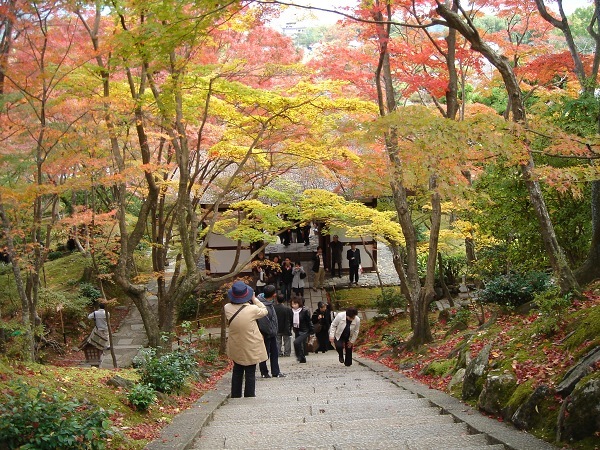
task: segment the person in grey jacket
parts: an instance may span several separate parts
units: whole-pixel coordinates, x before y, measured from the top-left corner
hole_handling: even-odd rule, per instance
[[[336,349],[339,356],[339,361],[347,366],[352,365],[352,352],[353,346],[358,336],[360,325],[360,319],[356,308],[350,307],[344,312],[337,314],[332,323],[329,330],[329,339]]]
[[[264,342],[268,357],[270,361],[271,373],[273,377],[285,377],[285,374],[281,373],[278,362],[279,351],[277,345],[278,321],[276,311],[274,307],[274,301],[277,295],[276,289],[274,285],[266,285],[263,294],[259,294],[258,299],[264,304],[268,311],[267,316],[260,318],[258,321],[259,330],[263,336]],[[271,378],[267,365],[266,360],[259,363],[259,366],[262,378]]]
[[[283,294],[278,294],[277,299],[277,303],[274,307],[276,312],[278,324],[277,342],[278,352],[279,356],[289,357],[291,354],[291,341],[292,327],[293,313],[290,307],[285,304],[285,298]]]

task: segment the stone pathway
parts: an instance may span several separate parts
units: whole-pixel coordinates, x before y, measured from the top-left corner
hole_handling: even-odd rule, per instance
[[[336,352],[330,351],[324,354],[309,354],[306,364],[300,364],[292,357],[279,359],[286,378],[257,379],[256,398],[228,399],[230,375],[218,383],[217,388],[198,401],[193,408],[176,417],[173,423],[163,430],[161,437],[148,445],[147,450],[187,449],[200,450],[233,449],[335,449],[486,450],[514,449],[523,450],[550,450],[554,447],[510,426],[484,416],[468,406],[443,393],[429,389],[373,361],[357,358],[350,368],[338,363]]]

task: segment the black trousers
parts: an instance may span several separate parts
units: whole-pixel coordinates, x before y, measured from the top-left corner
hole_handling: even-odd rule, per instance
[[[271,373],[274,377],[278,376],[280,372],[278,361],[278,356],[277,335],[272,337],[263,337],[268,357],[270,361]],[[267,365],[267,360],[259,363],[259,368],[262,375],[268,375],[269,371]]]
[[[332,259],[331,274],[332,277],[334,277],[336,264],[337,265],[338,271],[338,277],[342,278],[341,277],[341,271],[342,261],[340,256],[340,259]]]
[[[307,331],[302,332],[297,329],[294,329],[295,336],[294,343],[294,349],[296,358],[300,361],[300,360],[305,359],[305,344],[309,336],[309,332]]]
[[[352,346],[349,346],[349,341],[339,340],[334,340],[335,346],[339,356],[340,361],[344,360],[343,361],[345,366],[352,366]],[[343,354],[345,349],[345,355]]]
[[[242,397],[242,387],[245,376],[244,397],[255,397],[256,373],[256,364],[245,366],[234,362],[232,374],[231,391],[231,398],[238,398]]]
[[[349,275],[350,283],[355,282],[357,283],[358,282],[359,272],[359,266],[350,266],[349,269]]]

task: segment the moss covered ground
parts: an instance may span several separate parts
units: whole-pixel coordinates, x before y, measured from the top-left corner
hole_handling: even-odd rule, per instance
[[[411,335],[409,318],[404,314],[370,320],[362,326],[357,348],[362,355],[377,360],[398,371],[431,387],[460,397],[460,383],[449,390],[449,383],[459,366],[460,348],[466,344],[467,358],[474,358],[485,344],[492,343],[488,368],[494,372],[514,374],[518,388],[507,396],[507,407],[513,410],[520,404],[539,386],[543,384],[552,388],[558,384],[568,369],[574,365],[582,356],[600,344],[600,284],[589,288],[581,299],[573,301],[568,309],[561,314],[554,331],[550,333],[540,333],[540,321],[548,320],[535,311],[521,315],[486,306],[486,326],[481,327],[476,319],[475,309],[469,316],[467,329],[449,333],[455,310],[441,320],[439,312],[433,310],[430,314],[430,321],[434,342],[416,349],[407,349],[405,345]],[[552,442],[556,434],[556,421],[561,399],[552,399],[549,404],[539,405],[544,412],[530,432],[541,438]],[[596,449],[600,447],[600,435],[595,438],[587,439],[578,443],[570,443],[563,448]],[[597,373],[600,368],[597,364],[592,370]],[[477,405],[475,400],[467,403]]]

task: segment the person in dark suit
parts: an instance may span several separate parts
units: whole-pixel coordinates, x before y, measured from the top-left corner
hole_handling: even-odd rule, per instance
[[[359,269],[361,262],[360,250],[357,249],[355,243],[351,243],[351,248],[347,252],[347,258],[349,265],[349,271],[350,285],[354,283],[356,285],[358,284],[359,274]]]
[[[329,245],[331,257],[331,276],[334,277],[335,275],[335,270],[336,264],[338,269],[338,277],[342,278],[341,277],[342,255],[343,248],[344,244],[339,241],[338,235],[334,235]]]

